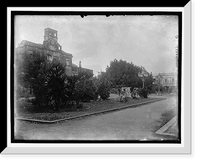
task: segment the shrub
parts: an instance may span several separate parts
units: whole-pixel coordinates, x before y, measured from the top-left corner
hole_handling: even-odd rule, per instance
[[[98,98],[98,95],[96,93],[96,88],[92,80],[88,79],[86,79],[83,84],[84,84],[83,89],[83,96],[81,97],[81,101],[88,102],[91,100],[94,100]]]
[[[109,85],[105,82],[103,82],[99,85],[98,90],[99,91],[97,91],[101,99],[105,100],[109,98],[110,94],[110,89]]]
[[[144,98],[148,98],[148,90],[145,88],[140,88],[142,89],[138,89],[138,93],[140,97]]]

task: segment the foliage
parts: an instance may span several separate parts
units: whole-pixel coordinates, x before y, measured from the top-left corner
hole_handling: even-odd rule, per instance
[[[89,79],[81,74],[82,75],[74,76],[67,77],[67,94],[69,98],[69,101],[75,101],[77,106],[77,107],[81,107],[81,106],[80,102],[82,101],[87,102],[85,101],[95,100],[98,96],[96,94],[96,88],[94,84],[92,79]]]
[[[82,80],[89,79],[93,77],[93,74],[87,71],[79,71],[78,76],[78,80]]]
[[[75,101],[78,108],[82,107],[81,106],[80,102],[82,97],[83,97],[84,93],[83,90],[84,86],[84,82],[82,81],[77,81],[75,84],[73,94],[73,98]]]
[[[46,61],[46,57],[43,55],[35,52],[31,54],[24,54],[23,57],[23,65],[21,70],[20,73],[24,75],[21,75],[22,82],[25,87],[28,88],[28,87],[33,90],[33,93],[35,97],[34,104],[38,106],[44,106],[48,104],[48,97],[47,92],[48,94],[48,88],[47,83],[48,85],[48,80],[47,75],[49,70],[48,69],[49,66],[47,62]]]
[[[67,76],[67,79],[65,85],[66,83],[66,87],[67,91],[66,90],[66,95],[68,98],[68,102],[74,101],[75,99],[74,95],[75,85],[78,80],[78,76]]]
[[[84,83],[83,91],[83,95],[81,99],[82,101],[86,101],[89,102],[91,100],[96,100],[98,97],[97,92],[96,94],[97,91],[95,86],[93,82],[94,81],[87,79],[89,80],[85,80]]]
[[[106,80],[102,81],[104,82],[99,83],[97,91],[101,99],[105,100],[109,98],[110,94],[110,83]]]
[[[58,61],[54,60],[53,60],[52,64],[51,62],[48,71],[47,77],[48,77],[47,85],[48,91],[48,97],[51,102],[52,103],[54,108],[57,110],[59,109],[60,105],[61,104],[65,101],[68,100],[66,84],[65,85],[66,81],[67,78],[65,73],[65,69]]]
[[[32,91],[35,98],[33,102],[33,104],[40,107],[49,106],[50,106],[56,109],[56,110],[59,109],[61,103],[65,100],[66,100],[66,93],[65,84],[66,80],[65,69],[58,61],[54,60],[53,61],[53,62],[48,61],[46,56],[43,54],[38,53],[34,51],[30,54],[28,53],[24,53],[21,57],[21,61],[22,59],[21,65],[17,71],[18,80],[21,85],[26,89],[30,88]]]
[[[96,88],[95,97],[97,98],[99,95],[101,99],[105,100],[109,98],[110,94],[111,83],[107,78],[107,74],[104,72],[100,72],[97,76],[92,78],[93,83],[95,88]]]
[[[148,89],[146,88],[140,88],[139,90],[138,88],[138,93],[140,97],[144,98],[148,98]]]
[[[119,60],[119,61],[115,59],[115,60],[110,62],[110,66],[107,67],[106,72],[107,77],[112,84],[112,87],[122,86],[131,87],[140,87],[142,84],[141,80],[138,78],[138,74],[141,70],[141,67],[135,66],[134,64],[126,62],[127,61]]]
[[[152,90],[155,92],[161,91],[161,93],[164,89],[164,87],[162,85],[156,84],[153,86],[152,85]]]
[[[153,88],[154,90],[153,81],[154,83],[153,75],[151,73],[147,76],[149,77],[146,77],[145,82],[145,86],[148,91],[149,92],[153,93],[154,92]]]
[[[103,75],[106,78],[110,81],[111,85],[111,87],[115,88],[126,87],[137,88],[141,88],[143,85],[142,79],[139,76],[138,78],[138,73],[141,73],[142,71],[143,70],[147,72],[144,67],[140,67],[133,64],[132,62],[130,63],[127,62],[122,60],[116,60],[116,59],[110,62],[110,66],[107,66],[106,71]],[[153,82],[153,78],[152,74],[149,74],[148,77],[145,77],[145,86],[148,86],[148,89],[152,89],[151,87]]]
[[[34,50],[32,54],[26,53],[17,56],[17,71],[16,75],[19,89],[18,91],[19,93],[22,86],[26,90],[31,90],[35,98],[34,99],[33,104],[40,107],[49,106],[57,110],[63,105],[75,101],[77,107],[82,107],[81,101],[86,102],[84,101],[96,100],[99,95],[101,99],[105,100],[109,98],[110,94],[110,89],[115,87],[117,89],[122,86],[133,87],[142,87],[142,82],[138,75],[142,68],[135,65],[131,63],[127,63],[126,61],[118,60],[111,61],[109,67],[107,67],[106,72],[101,72],[95,77],[90,73],[86,71],[80,71],[78,75],[72,76],[66,76],[65,69],[61,63],[56,60],[51,61],[53,62],[48,61],[46,56],[36,52]],[[152,88],[153,77],[150,75],[145,79],[145,83],[146,89],[139,89],[139,95],[147,99],[148,93]]]

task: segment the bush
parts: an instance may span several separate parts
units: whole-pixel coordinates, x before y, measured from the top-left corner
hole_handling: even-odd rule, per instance
[[[148,98],[148,90],[145,88],[140,88],[142,89],[138,89],[138,93],[140,97],[144,98]]]
[[[105,100],[109,98],[110,94],[110,88],[108,84],[104,82],[100,84],[98,88],[98,93],[101,99]]]
[[[92,80],[87,79],[84,81],[83,92],[83,96],[81,97],[81,101],[88,102],[91,100],[95,100],[99,97],[98,96],[96,93],[96,88]]]

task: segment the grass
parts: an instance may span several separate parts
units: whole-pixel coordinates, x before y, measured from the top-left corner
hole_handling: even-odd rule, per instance
[[[171,109],[167,111],[165,111],[165,112],[161,114],[161,118],[156,122],[160,122],[159,123],[158,125],[154,127],[153,131],[155,132],[162,127],[173,118],[177,115],[177,111],[173,110],[175,109]]]
[[[108,110],[114,108],[121,107],[133,104],[137,104],[142,102],[151,101],[159,98],[150,98],[142,99],[144,98],[139,99],[135,99],[129,98],[127,102],[119,102],[115,99],[104,100],[100,101],[93,101],[86,103],[84,103],[83,108],[79,109],[78,109],[75,107],[70,107],[60,108],[59,112],[52,109],[50,111],[49,108],[45,108],[43,109],[39,108],[35,108],[32,104],[27,101],[20,101],[17,103],[17,107],[16,116],[22,118],[34,119],[41,120],[47,120],[51,121],[65,118],[82,115],[87,113],[91,113],[95,112]]]

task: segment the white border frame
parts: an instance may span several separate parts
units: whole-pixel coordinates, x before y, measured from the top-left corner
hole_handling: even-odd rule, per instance
[[[136,8],[132,7],[125,7],[127,8],[120,7],[96,8],[98,7],[88,8],[86,7],[82,8],[78,7],[62,8],[43,8],[25,7],[27,8],[19,7],[8,7],[7,10],[7,82],[8,80],[7,87],[7,148],[1,153],[6,154],[191,154],[191,89],[191,26],[191,3],[190,1],[183,7],[175,7],[171,8],[165,7],[160,8],[156,7],[143,8],[139,7]],[[71,143],[67,144],[39,144],[11,143],[10,114],[10,56],[10,45],[11,17],[11,11],[168,11],[175,12],[177,11],[182,12],[182,92],[181,103],[182,107],[181,114],[181,132],[181,144],[116,144],[75,144]]]

